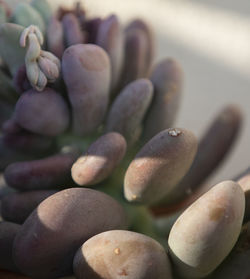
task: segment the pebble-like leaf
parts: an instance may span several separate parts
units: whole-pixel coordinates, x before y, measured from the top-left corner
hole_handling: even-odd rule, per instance
[[[131,279],[171,279],[171,267],[166,253],[163,247],[157,242],[151,238],[142,234],[129,231],[119,230],[110,231],[101,233],[91,238],[83,244],[83,245],[78,251],[74,259],[74,272],[77,278],[78,279],[82,279],[86,278],[97,279],[107,278],[112,279],[122,278]]]
[[[171,191],[186,173],[190,167],[194,158],[197,148],[197,141],[193,133],[184,129],[168,129],[161,132],[154,137],[139,151],[134,159],[130,164],[125,175],[124,186],[124,191],[126,200],[148,204],[154,204],[158,202]]]
[[[115,131],[121,133],[126,139],[129,146],[136,142],[141,134],[142,130],[142,123],[145,115],[151,103],[153,95],[153,88],[152,84],[149,80],[145,79],[139,79],[135,81],[128,84],[116,98],[111,107],[107,118],[106,131]]]
[[[125,34],[125,49],[124,64],[122,72],[121,81],[121,89],[129,83],[137,79],[142,78],[146,78],[148,70],[145,62],[147,59],[147,36],[143,30],[139,29],[130,29]]]
[[[31,6],[37,10],[43,18],[44,22],[47,24],[49,21],[53,13],[52,9],[49,2],[46,0],[32,0],[31,2]]]
[[[62,21],[63,29],[64,33],[64,37],[67,48],[68,47],[72,45],[79,44],[81,44],[85,42],[84,33],[82,32],[80,24],[76,16],[72,13],[67,13],[63,16]]]
[[[24,27],[29,27],[30,25],[34,25],[38,26],[41,31],[41,32],[45,33],[45,24],[43,19],[41,15],[37,10],[27,3],[21,2],[17,4],[13,12],[12,17],[12,22],[13,22]]]
[[[59,58],[61,59],[63,55],[64,49],[64,40],[63,27],[61,21],[60,21],[54,16],[52,16],[49,21],[47,28],[47,43],[48,51],[49,51]]]
[[[173,126],[179,107],[180,102],[181,98],[182,82],[182,70],[179,64],[175,60],[171,59],[166,59],[156,65],[154,69],[150,78],[153,84],[154,88],[154,97],[152,101],[152,104],[148,113],[145,121],[144,134],[144,138],[146,141],[148,140],[161,131],[169,128]]]
[[[107,109],[109,98],[109,92],[111,75],[110,62],[107,53],[101,48],[95,45],[89,44],[78,44],[70,47],[65,50],[62,61],[62,68],[64,80],[67,86],[68,94],[72,108],[73,130],[76,134],[85,135],[94,132],[95,130],[102,122]]]
[[[222,110],[214,120],[209,128],[205,132],[202,138],[200,139],[196,156],[192,165],[189,171],[180,183],[176,186],[174,191],[168,195],[164,201],[162,201],[162,205],[174,204],[183,200],[199,188],[206,179],[223,161],[223,160],[230,150],[235,142],[239,133],[242,122],[242,114],[238,107],[233,105],[229,105]]]
[[[24,63],[25,53],[26,53],[26,49],[21,47],[19,42],[20,38],[21,35],[24,29],[25,28],[21,26],[16,24],[10,23],[5,23],[0,26],[0,53],[1,57],[7,65],[13,77],[16,74],[19,69]]]
[[[145,62],[145,69],[147,69],[147,71],[148,75],[151,69],[154,57],[155,51],[154,35],[152,30],[150,26],[144,21],[141,19],[135,19],[127,26],[126,31],[127,32],[129,32],[131,30],[141,30],[145,33],[147,40],[147,44]]]
[[[70,119],[69,110],[66,102],[61,95],[52,89],[46,87],[43,92],[39,92],[33,89],[23,93],[16,104],[14,115],[14,119],[22,128],[26,129],[31,132],[46,136],[55,136],[64,132],[68,128]]]
[[[77,154],[74,152],[69,152],[67,153],[60,153],[49,157],[36,160],[18,162],[11,164],[6,168],[4,173],[7,184],[14,188],[22,191],[44,189],[62,188],[72,181],[71,181],[70,171],[73,164],[77,157]]]
[[[122,27],[118,19],[115,15],[111,15],[102,21],[99,26],[96,40],[96,44],[103,48],[108,54],[110,58],[112,75],[111,85],[111,89],[114,89],[119,81],[122,69],[124,57],[124,37]]]
[[[224,181],[215,186],[202,196],[189,207],[184,212],[177,220],[171,230],[168,241],[170,254],[175,266],[176,272],[180,274],[182,278],[203,278],[210,274],[226,257],[235,245],[240,233],[244,215],[245,203],[244,193],[239,184],[232,181]]]
[[[22,272],[34,278],[56,278],[72,274],[72,264],[74,256],[78,249],[86,240],[95,235],[104,231],[118,229],[126,229],[127,219],[122,207],[116,201],[106,194],[94,190],[82,188],[72,188],[57,193],[44,200],[28,218],[23,225],[16,237],[13,246],[13,257],[15,262]]]
[[[123,158],[125,154],[126,150],[126,142],[123,136],[115,132],[111,132],[104,135],[99,138],[87,149],[86,153],[79,157],[72,167],[71,171],[73,180],[79,185],[93,185],[98,183],[108,177]]]

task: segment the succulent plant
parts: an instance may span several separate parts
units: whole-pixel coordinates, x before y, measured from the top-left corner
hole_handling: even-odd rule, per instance
[[[149,25],[140,19],[135,19],[124,28],[115,14],[105,18],[91,18],[83,7],[78,3],[71,10],[60,7],[54,12],[46,0],[19,1],[18,5],[11,5],[12,1],[2,0],[0,4],[0,123],[1,127],[0,148],[0,169],[3,177],[0,190],[1,215],[0,228],[0,278],[60,278],[74,274],[75,278],[100,279],[124,278],[135,279],[202,278],[208,276],[212,278],[229,278],[228,264],[245,267],[244,279],[250,276],[246,258],[249,253],[249,246],[240,256],[235,249],[242,244],[237,241],[241,233],[245,236],[246,226],[241,226],[249,221],[250,211],[249,189],[250,181],[249,170],[230,180],[208,187],[204,182],[226,156],[237,138],[242,120],[241,110],[236,105],[229,105],[221,111],[199,141],[190,130],[173,126],[181,102],[183,73],[178,62],[169,57],[154,65],[154,35]],[[233,269],[237,275],[237,266]]]

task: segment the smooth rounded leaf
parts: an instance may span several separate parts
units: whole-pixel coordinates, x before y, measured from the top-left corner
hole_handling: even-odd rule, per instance
[[[73,180],[79,185],[93,185],[98,183],[108,177],[123,158],[125,154],[126,150],[126,142],[122,135],[112,132],[104,135],[97,139],[87,150],[85,154],[78,158],[72,167],[71,171]]]
[[[106,194],[94,190],[81,188],[71,188],[57,193],[44,200],[28,218],[17,235],[13,247],[13,257],[15,262],[22,272],[34,278],[55,278],[70,275],[72,271],[73,258],[77,250],[86,240],[95,235],[104,231],[115,229],[121,229],[126,228],[127,220],[123,209],[116,201]]]
[[[142,234],[129,231],[115,230],[113,231],[104,232],[93,237],[84,243],[82,247],[78,251],[74,259],[74,272],[77,279],[82,279],[86,278],[97,279],[107,278],[112,279],[122,278],[131,279],[172,279],[170,264],[166,253],[163,247],[157,242],[151,238]]]
[[[16,105],[14,115],[14,119],[20,126],[29,131],[35,133],[48,136],[55,136],[64,132],[68,128],[70,119],[68,106],[62,96],[60,95],[52,89],[46,88],[43,92],[39,92],[33,89],[26,92],[21,95]]]
[[[205,277],[215,269],[220,264],[233,248],[239,236],[244,215],[245,201],[244,193],[239,184],[232,181],[224,181],[215,186],[202,196],[189,207],[184,212],[177,220],[171,230],[168,241],[170,254],[176,268],[176,272],[180,274],[183,278],[201,278]]]
[[[110,63],[109,58],[105,51],[98,46],[90,44],[78,44],[70,47],[65,50],[62,61],[62,68],[64,80],[68,90],[68,94],[72,109],[73,126],[73,130],[76,134],[85,135],[94,132],[95,130],[102,122],[108,106],[110,81],[111,77]]]
[[[191,165],[197,149],[197,141],[193,133],[184,129],[168,129],[161,132],[154,137],[139,151],[134,159],[130,164],[125,175],[124,186],[124,191],[126,199],[130,201],[139,202],[147,204],[154,204],[158,202],[168,194],[187,172]]]

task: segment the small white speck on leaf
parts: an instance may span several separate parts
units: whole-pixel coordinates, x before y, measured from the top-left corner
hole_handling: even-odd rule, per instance
[[[181,133],[182,132],[178,129],[174,128],[173,129],[169,129],[168,134],[173,137],[176,137],[180,135]]]

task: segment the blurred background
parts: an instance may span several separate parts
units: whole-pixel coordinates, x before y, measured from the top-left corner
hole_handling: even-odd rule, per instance
[[[205,0],[201,1],[195,0],[104,0],[82,0],[91,15],[100,14],[104,16],[115,12],[124,23],[135,17],[142,17],[151,24],[155,32],[157,45],[157,61],[164,57],[173,57],[179,61],[184,69],[185,77],[183,100],[176,126],[184,127],[193,131],[199,137],[215,116],[226,104],[233,103],[237,104],[242,108],[245,118],[243,128],[237,143],[224,164],[215,174],[212,179],[212,184],[224,179],[229,179],[250,165],[250,35],[250,0]],[[55,6],[61,3],[69,5],[76,1],[64,0],[52,0]]]

